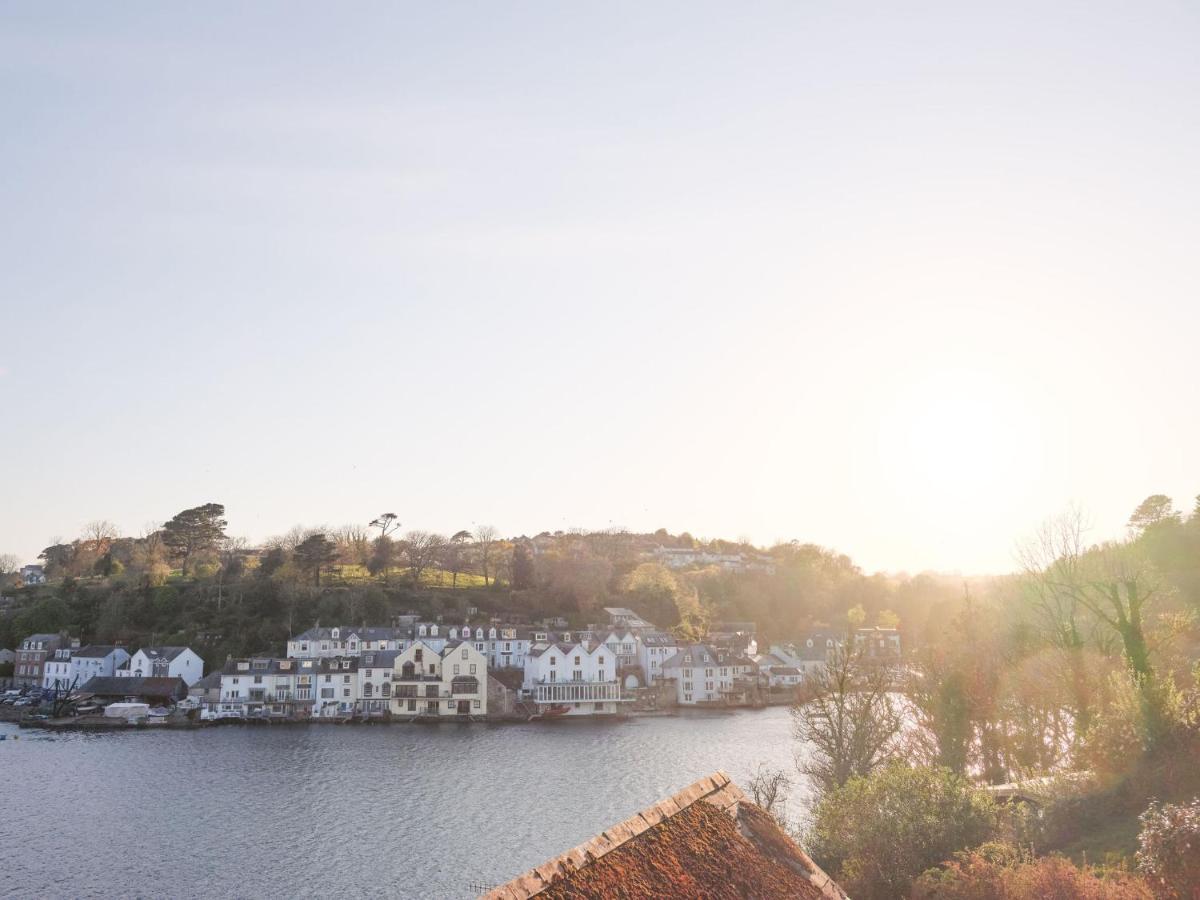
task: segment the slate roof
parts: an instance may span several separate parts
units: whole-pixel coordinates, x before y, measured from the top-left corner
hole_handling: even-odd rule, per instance
[[[747,897],[787,897],[802,900],[846,900],[846,894],[782,831],[771,816],[751,802],[723,772],[716,772],[603,832],[588,841],[486,893],[485,900],[523,900],[535,896],[584,900],[618,897],[696,897],[736,900]]]
[[[71,652],[74,658],[102,658],[106,657],[118,649],[125,649],[116,645],[97,645],[93,644]]]
[[[77,690],[81,693],[91,694],[103,697],[121,697],[132,696],[158,699],[163,698],[181,699],[187,696],[188,688],[180,677],[138,677],[94,676]]]
[[[378,651],[380,650],[364,651],[359,658],[359,664],[360,668],[392,668],[396,658],[400,655],[400,651],[392,650]]]
[[[142,647],[138,652],[142,653],[149,659],[163,659],[169,661],[173,660],[189,648],[185,646],[161,646],[157,647]]]

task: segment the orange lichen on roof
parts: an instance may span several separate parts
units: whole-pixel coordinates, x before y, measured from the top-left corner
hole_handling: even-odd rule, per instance
[[[664,897],[703,898],[788,897],[817,900],[846,900],[840,888],[783,832],[771,816],[751,802],[723,772],[715,772],[582,844],[544,863],[488,893],[487,900],[524,900],[536,896],[563,898],[635,898]]]
[[[742,835],[735,820],[711,804],[699,802],[648,830],[635,841],[629,841],[593,863],[552,882],[540,895],[547,898],[633,898],[668,897],[740,900],[744,898],[822,898],[822,892],[810,879],[792,868],[764,855],[752,840]]]

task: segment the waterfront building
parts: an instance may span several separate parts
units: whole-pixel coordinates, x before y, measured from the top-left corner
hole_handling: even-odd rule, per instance
[[[679,639],[668,632],[658,631],[641,632],[637,638],[637,663],[643,670],[647,685],[653,685],[663,677],[662,668],[663,664],[678,652]]]
[[[535,641],[526,659],[522,689],[523,698],[533,703],[542,715],[609,715],[617,713],[625,701],[617,674],[617,658],[605,644],[584,642],[576,643],[565,641]]]
[[[751,658],[725,649],[705,644],[683,645],[662,667],[663,677],[675,681],[676,701],[681,706],[713,705],[741,705],[749,701],[756,686],[758,668]]]
[[[143,702],[153,706],[176,704],[188,695],[188,687],[179,677],[95,676],[77,689],[76,695],[81,699],[92,699],[108,702]]]
[[[72,652],[71,648],[59,648],[45,660],[41,685],[44,690],[65,691],[70,690],[72,683],[72,666],[71,662]]]
[[[325,658],[309,661],[314,667],[315,689],[315,699],[313,707],[313,715],[326,718],[351,716],[355,711],[359,700],[358,685],[358,669],[359,659],[355,656]]]
[[[313,683],[317,661],[253,657],[246,659],[228,659],[221,671],[218,717],[246,717],[285,718],[304,717],[313,714]]]
[[[38,687],[42,686],[46,661],[59,649],[65,646],[69,648],[73,644],[64,634],[36,633],[23,639],[17,649],[14,671],[14,682],[17,687]],[[78,647],[78,640],[73,645]]]
[[[202,678],[204,673],[204,662],[191,648],[180,646],[141,647],[126,663],[119,666],[116,672],[118,677],[179,677],[189,686]]]
[[[360,654],[357,675],[357,710],[369,716],[381,716],[390,710],[393,672],[395,661],[401,651],[393,650],[371,650]]]
[[[524,900],[542,894],[586,900],[606,900],[611,897],[721,896],[726,897],[786,897],[798,900],[848,900],[844,891],[782,830],[772,815],[753,803],[723,772],[717,771],[581,844],[488,892],[482,900]]]
[[[127,650],[121,646],[111,645],[92,644],[71,652],[71,682],[81,685],[95,676],[110,677],[116,676],[118,669],[131,658]]]
[[[406,718],[435,716],[450,717],[485,716],[488,711],[487,658],[470,642],[459,640],[446,643],[439,648],[436,641],[418,639],[396,655],[393,662],[391,710],[394,717]]]
[[[189,687],[188,696],[196,702],[205,717],[215,717],[220,705],[221,689],[221,683],[223,676],[223,670],[218,668]]]

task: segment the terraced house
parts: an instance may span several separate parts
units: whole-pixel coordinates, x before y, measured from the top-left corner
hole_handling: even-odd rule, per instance
[[[617,658],[606,644],[558,641],[554,642],[536,642],[531,647],[526,661],[522,690],[523,698],[535,704],[542,715],[605,715],[617,713],[625,701],[617,674]]]
[[[404,718],[429,717],[472,717],[487,715],[487,659],[471,643],[464,641],[447,642],[440,649],[433,643],[418,639],[395,657],[392,678],[391,710],[393,717]]]

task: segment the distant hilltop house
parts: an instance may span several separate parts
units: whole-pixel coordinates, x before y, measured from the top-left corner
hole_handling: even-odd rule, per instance
[[[44,584],[46,581],[46,577],[43,565],[26,565],[20,569],[20,576],[23,584],[28,586]]]
[[[668,568],[677,570],[696,567],[715,566],[727,571],[736,572],[751,572],[756,571],[774,575],[775,567],[774,561],[769,555],[741,553],[723,554],[701,549],[687,548],[671,548],[660,546],[651,551],[650,556]]]
[[[14,663],[16,659],[16,655],[14,651],[7,649],[0,649],[0,665]]]
[[[204,661],[188,647],[176,646],[160,646],[158,647],[145,647],[139,650],[126,662],[118,666],[115,674],[119,677],[179,677],[189,686],[203,678]]]
[[[847,895],[779,826],[769,814],[752,802],[723,772],[716,772],[573,848],[483,895],[486,900],[523,900],[534,897],[598,900],[613,897],[702,897],[717,900],[739,900],[746,897],[785,897],[800,900],[847,900]]]

